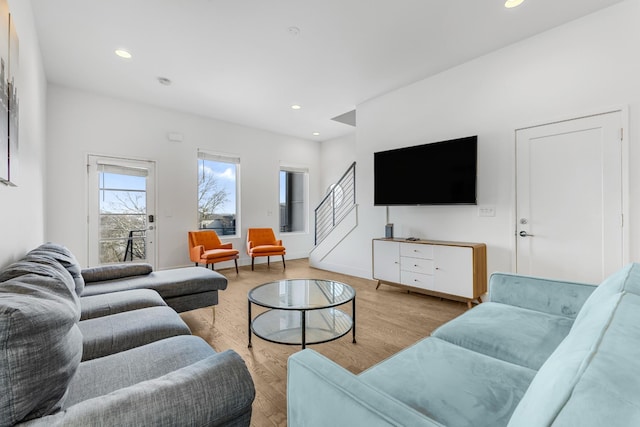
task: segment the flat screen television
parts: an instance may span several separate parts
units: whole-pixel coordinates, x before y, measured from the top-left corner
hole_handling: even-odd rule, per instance
[[[378,206],[401,205],[439,205],[476,204],[477,148],[477,136],[456,139],[379,152],[374,153],[374,204]]]

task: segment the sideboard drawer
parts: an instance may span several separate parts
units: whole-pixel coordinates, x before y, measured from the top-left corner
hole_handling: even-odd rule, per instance
[[[432,245],[419,244],[411,243],[400,245],[400,257],[408,257],[428,259],[433,259],[433,255],[434,251]]]
[[[416,258],[406,257],[401,257],[400,261],[401,265],[401,270],[406,271],[414,272],[424,274],[428,274],[432,275],[434,272],[434,261],[431,259]]]
[[[434,286],[434,279],[432,275],[418,273],[406,271],[401,271],[401,283],[404,285],[420,288],[428,290],[433,290]]]

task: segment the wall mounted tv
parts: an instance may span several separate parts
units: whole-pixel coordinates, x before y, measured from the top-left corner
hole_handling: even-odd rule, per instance
[[[378,206],[401,205],[439,205],[476,204],[477,148],[477,136],[462,138],[402,148],[374,153],[374,204]]]

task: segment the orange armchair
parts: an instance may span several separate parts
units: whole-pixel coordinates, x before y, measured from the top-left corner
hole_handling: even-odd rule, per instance
[[[270,267],[270,256],[282,256],[283,268],[286,268],[284,256],[286,252],[285,248],[282,244],[282,240],[276,240],[273,229],[269,228],[249,228],[247,234],[247,252],[251,259],[251,268],[254,269],[254,261],[256,257],[266,256]]]
[[[219,262],[233,260],[235,264],[236,272],[238,274],[238,266],[237,261],[239,257],[239,250],[233,249],[231,243],[222,244],[216,232],[212,230],[202,230],[198,231],[188,231],[190,259],[197,267],[199,263],[204,263],[207,267],[210,263],[213,271],[213,264]]]

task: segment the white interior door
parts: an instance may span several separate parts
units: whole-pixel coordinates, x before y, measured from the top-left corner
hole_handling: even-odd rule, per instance
[[[622,129],[622,113],[620,111],[519,130],[516,134],[516,269],[517,273],[593,283],[597,283],[624,264]]]
[[[147,262],[155,266],[156,255],[155,234],[155,162],[113,158],[89,155],[88,159],[89,207],[88,257],[90,266],[120,262]]]

